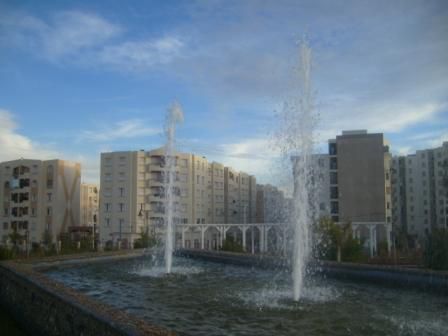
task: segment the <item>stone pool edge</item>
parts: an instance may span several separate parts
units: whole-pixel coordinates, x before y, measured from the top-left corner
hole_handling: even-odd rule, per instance
[[[441,293],[448,295],[448,272],[414,268],[351,263],[343,262],[320,261],[318,262],[310,263],[310,271],[316,274],[320,274],[325,277],[340,279],[344,280],[369,282],[374,284],[411,289],[416,289]],[[184,257],[243,266],[272,269],[288,268],[289,264],[285,258],[262,255],[253,255],[249,254],[219,251],[207,251],[191,249],[177,249],[175,255]]]
[[[128,251],[130,252],[92,254],[88,256],[82,255],[77,255],[18,261],[8,261],[0,262],[0,304],[12,314],[26,332],[32,335],[112,335],[175,335],[175,333],[158,326],[152,325],[146,322],[109,305],[102,303],[59,282],[48,277],[39,271],[49,267],[57,267],[61,265],[108,261],[117,259],[141,257],[144,252]]]

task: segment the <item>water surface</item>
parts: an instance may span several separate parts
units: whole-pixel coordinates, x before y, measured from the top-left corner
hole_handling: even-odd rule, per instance
[[[47,272],[49,276],[99,300],[136,315],[151,323],[166,327],[185,335],[205,334],[210,335],[448,335],[448,298],[427,293],[357,284],[313,277],[306,281],[302,300],[298,303],[292,301],[291,275],[282,271],[262,270],[174,257],[171,275],[165,275],[165,265],[155,265],[150,259],[138,259],[128,260],[53,269]]]

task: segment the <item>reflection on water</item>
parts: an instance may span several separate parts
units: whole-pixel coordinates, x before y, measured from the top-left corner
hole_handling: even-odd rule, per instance
[[[138,259],[57,269],[47,272],[51,277],[102,301],[141,317],[151,323],[167,327],[183,334],[234,335],[430,335],[448,335],[448,298],[429,294],[341,282],[314,277],[305,284],[303,299],[299,302],[291,301],[291,284],[290,275],[281,271],[268,271],[180,258],[174,258],[172,274],[165,274],[165,269],[144,259]]]

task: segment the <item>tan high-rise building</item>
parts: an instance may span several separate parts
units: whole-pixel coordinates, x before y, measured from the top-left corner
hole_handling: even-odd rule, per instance
[[[68,232],[71,227],[79,226],[80,214],[80,186],[81,164],[62,160],[42,160],[19,159],[0,163],[0,204],[2,204],[0,234],[3,243],[8,243],[9,235],[15,230],[24,237],[28,236],[28,242],[42,242],[45,230],[49,232],[54,243],[58,238],[60,234]]]
[[[376,222],[391,223],[391,183],[390,178],[391,158],[388,145],[382,134],[369,134],[365,131],[344,131],[341,135],[329,141],[330,173],[330,203],[331,215],[336,222]]]
[[[166,164],[164,149],[160,148],[152,151],[137,151],[101,153],[100,239],[102,243],[120,241],[126,246],[130,246],[134,240],[139,238],[142,231],[150,230],[157,235],[162,234],[166,220],[167,211],[166,196],[166,180],[172,179],[173,210],[174,224],[189,224],[222,223],[226,222],[226,200],[231,200],[232,209],[237,209],[232,222],[244,222],[244,211],[246,211],[246,222],[253,222],[255,217],[255,195],[251,188],[255,183],[255,178],[246,174],[237,172],[232,170],[235,178],[231,182],[232,193],[231,197],[226,197],[226,183],[225,172],[228,168],[216,162],[209,163],[205,157],[187,153],[176,153],[173,175],[169,176]]]
[[[82,183],[80,195],[81,195],[80,206],[80,225],[89,227],[94,228],[98,223],[99,194],[99,190],[98,185],[92,184]]]

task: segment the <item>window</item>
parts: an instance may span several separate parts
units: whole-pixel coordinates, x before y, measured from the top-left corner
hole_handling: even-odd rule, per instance
[[[201,176],[197,175],[197,184],[201,183],[200,182],[200,177]]]
[[[125,188],[121,187],[119,189],[119,196],[122,197],[124,196],[124,189]]]
[[[337,153],[337,148],[336,143],[330,143],[329,146],[329,154],[332,155],[336,155]]]
[[[51,216],[52,214],[52,208],[51,207],[47,207],[47,216]]]
[[[6,230],[8,229],[8,222],[4,222],[3,225],[3,229]]]
[[[330,172],[330,184],[338,184],[338,182],[337,173],[335,172]]]
[[[338,197],[338,187],[330,187],[330,198],[335,199],[339,198]]]
[[[124,210],[124,203],[119,203],[119,212],[123,212]]]
[[[48,201],[52,201],[52,193],[47,193],[47,199]]]
[[[52,165],[51,165],[47,167],[47,188],[52,188],[53,186],[53,180],[54,170]]]
[[[330,169],[335,170],[337,169],[337,158],[333,157],[331,158],[330,159]]]
[[[331,212],[332,214],[336,214],[340,212],[339,211],[338,202],[334,201],[332,201],[331,204]]]
[[[105,225],[106,227],[110,227],[110,218],[106,218],[105,221]]]
[[[105,210],[106,212],[110,212],[112,208],[112,207],[111,203],[105,203]]]

